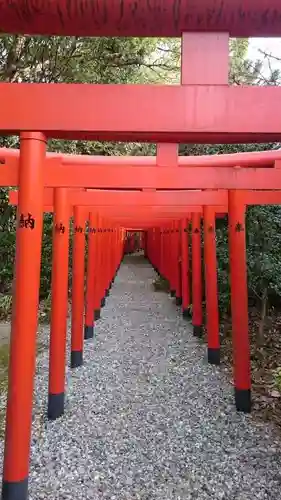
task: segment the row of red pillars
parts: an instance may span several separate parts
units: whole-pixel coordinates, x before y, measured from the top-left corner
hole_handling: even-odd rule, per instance
[[[17,215],[16,249],[9,371],[2,496],[2,500],[24,500],[28,498],[28,483],[34,377],[35,367],[39,296],[44,203],[44,184],[43,180],[46,149],[46,138],[40,133],[25,133],[21,134],[20,157],[19,197]],[[94,336],[94,321],[100,317],[100,309],[104,304],[123,256],[123,230],[99,219],[97,214],[87,212],[84,207],[71,207],[68,202],[68,188],[56,188],[54,202],[52,276],[52,296],[49,368],[48,419],[56,419],[64,413],[65,385],[65,366],[68,299],[70,217],[73,216],[72,308],[71,325],[71,352],[70,367],[75,368],[83,364],[83,341]],[[86,232],[88,237],[87,270],[85,264],[86,241]]]
[[[203,333],[204,316],[203,311],[203,270],[204,272],[206,315],[207,355],[209,363],[219,365],[220,361],[220,337],[217,274],[216,239],[216,212],[215,207],[205,206],[203,212],[203,256],[202,253],[201,214],[193,213],[183,221],[174,221],[164,227],[151,228],[147,233],[145,249],[145,254],[157,272],[169,282],[171,296],[175,296],[176,304],[182,306],[182,313],[185,318],[192,316],[192,322],[194,336],[201,337]],[[233,344],[233,366],[235,397],[235,403],[238,411],[251,412],[251,392],[250,351],[248,325],[248,300],[245,233],[245,205],[241,198],[243,192],[235,190],[229,190],[229,210],[228,214],[229,228],[229,260],[231,295],[232,334]],[[202,260],[204,264],[202,270]]]

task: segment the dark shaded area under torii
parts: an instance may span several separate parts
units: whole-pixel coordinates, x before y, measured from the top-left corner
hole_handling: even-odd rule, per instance
[[[184,32],[190,31],[227,32],[233,37],[264,36],[279,36],[281,31],[281,4],[279,0],[135,0],[0,0],[0,31],[6,33],[13,33],[55,35],[100,36],[150,36],[179,37]]]

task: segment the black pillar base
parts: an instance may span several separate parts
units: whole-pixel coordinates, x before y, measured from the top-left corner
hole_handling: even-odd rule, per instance
[[[192,318],[191,317],[190,313],[188,309],[183,309],[182,314],[183,318],[188,319]]]
[[[101,315],[100,309],[96,309],[95,311],[94,309],[94,321],[96,321],[100,319]]]
[[[246,413],[250,413],[251,411],[251,390],[249,389],[239,389],[235,388],[235,402],[237,411],[240,411]]]
[[[219,365],[220,363],[220,348],[208,348],[208,362],[211,364],[215,365]]]
[[[92,326],[85,325],[84,328],[84,338],[85,340],[90,339],[94,337],[94,327]]]
[[[175,302],[175,303],[177,306],[181,306],[182,304],[182,298],[180,297],[176,297]]]
[[[106,302],[105,298],[104,296],[101,300],[101,307],[104,307]]]
[[[54,420],[60,417],[64,414],[64,393],[52,394],[48,393],[48,410],[47,415],[49,420]]]
[[[170,295],[171,297],[175,297],[176,293],[175,290],[170,290]]]
[[[109,295],[109,289],[106,289],[105,292],[105,296],[108,297]]]
[[[75,368],[81,366],[83,363],[83,351],[71,351],[71,368]]]
[[[203,335],[203,329],[202,325],[193,325],[193,335],[197,337],[202,337]]]
[[[13,482],[3,480],[2,487],[2,500],[28,500],[28,480],[27,478],[21,481]]]

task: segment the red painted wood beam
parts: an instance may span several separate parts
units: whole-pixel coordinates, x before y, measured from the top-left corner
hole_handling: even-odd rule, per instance
[[[46,160],[46,165],[44,171],[44,187],[60,187],[110,189],[165,189],[169,190],[198,189],[243,189],[276,190],[281,189],[281,168],[226,168],[204,167],[200,168],[200,172],[192,167],[186,167],[178,168],[176,174],[174,167],[135,167],[119,166],[97,167],[90,165],[84,165],[82,169],[76,165],[65,165],[61,163],[59,158],[51,158]],[[0,186],[18,186],[18,163],[16,158],[9,158],[4,166],[0,164]]]
[[[97,207],[99,210],[112,211],[118,214],[120,210],[136,208],[136,210],[154,209],[159,212],[179,213],[202,211],[202,206],[209,205],[213,207],[217,212],[225,211],[228,204],[228,194],[227,190],[198,191],[158,191],[151,192],[131,191],[112,191],[98,190],[94,191],[74,190],[68,190],[68,204],[73,205]],[[281,190],[273,190],[259,191],[249,190],[244,192],[243,198],[245,205],[268,205],[281,204]],[[45,188],[44,193],[44,206],[54,206],[54,188]],[[9,203],[16,206],[18,202],[18,190],[9,191]]]
[[[16,134],[20,131],[40,130],[49,137],[73,139],[106,140],[194,143],[266,142],[281,140],[280,120],[281,108],[281,87],[245,87],[221,85],[185,85],[181,86],[135,85],[33,84],[11,84],[1,83],[0,88],[0,107],[1,111],[0,132],[4,134]]]
[[[165,224],[171,224],[171,221],[176,220],[178,221],[186,218],[186,214],[178,218],[174,216],[172,217],[168,217],[164,215],[154,216],[146,216],[146,217],[142,215],[136,216],[132,218],[128,216],[121,216],[115,219],[110,216],[109,219],[112,223],[118,224],[119,226],[126,227],[136,224],[139,226],[143,226],[144,224],[148,224],[152,227],[159,227]],[[226,213],[220,213],[216,215],[217,219],[225,217]]]
[[[215,167],[231,167],[235,166],[246,167],[273,167],[276,160],[281,160],[281,149],[276,150],[228,154],[193,156],[177,156],[177,163],[179,166],[200,167],[212,166]],[[65,165],[79,165],[82,167],[88,164],[98,166],[115,166],[119,165],[124,166],[170,166],[170,159],[168,155],[154,156],[111,156],[89,155],[77,155],[63,154],[51,152],[46,154],[48,158],[55,158],[60,157]],[[10,157],[19,157],[19,150],[11,148],[0,148],[0,163],[4,163]]]
[[[237,37],[270,36],[279,36],[281,31],[281,6],[279,0],[181,0],[166,0],[162,1],[156,0],[114,0],[10,0],[0,0],[0,32],[11,33],[55,35],[96,36],[132,36],[179,37],[183,31],[195,31],[229,32],[231,36]]]
[[[186,212],[186,207],[201,205],[200,210],[202,210],[202,205],[227,205],[228,201],[228,196],[227,191],[183,191],[179,192],[173,191],[156,191],[152,192],[130,191],[77,191],[69,190],[68,195],[68,201],[70,205],[90,206],[89,205],[100,207],[116,207],[117,212],[120,207],[130,207],[145,208],[154,206],[159,208],[175,210],[182,207]],[[44,204],[50,206],[54,204],[54,188],[45,188],[44,195]],[[9,191],[9,203],[16,205],[18,202],[18,191]],[[189,207],[189,211],[192,211]]]
[[[183,207],[172,206],[166,207],[163,206],[141,207],[130,206],[126,207],[119,207],[115,206],[108,206],[96,207],[96,209],[101,216],[109,217],[112,219],[118,220],[123,217],[127,217],[133,220],[137,217],[159,218],[175,219],[183,217],[186,217],[187,212],[192,212],[201,214],[203,213],[203,209],[202,205],[198,205]],[[217,206],[215,211],[222,213],[227,213],[227,206]]]

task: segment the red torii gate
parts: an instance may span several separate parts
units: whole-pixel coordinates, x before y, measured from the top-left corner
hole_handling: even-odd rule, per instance
[[[205,0],[198,5],[182,2],[162,2],[160,11],[157,0],[152,0],[149,5],[143,0],[133,7],[130,0],[113,4],[108,1],[83,3],[63,1],[28,3],[21,1],[14,4],[11,10],[8,0],[0,0],[1,13],[0,28],[5,32],[96,34],[121,35],[156,34],[182,36],[182,80],[180,86],[102,85],[54,85],[0,84],[0,104],[1,108],[0,133],[10,134],[21,133],[20,172],[11,172],[11,163],[0,167],[0,185],[4,185],[5,170],[14,177],[11,185],[20,185],[18,215],[33,213],[34,225],[32,232],[19,225],[17,231],[16,270],[15,296],[12,327],[10,369],[2,499],[7,500],[26,500],[27,494],[35,341],[39,280],[44,186],[55,187],[67,187],[67,178],[72,167],[66,168],[54,159],[46,166],[46,137],[57,137],[83,139],[164,142],[218,143],[275,141],[281,138],[279,118],[281,103],[281,88],[228,87],[228,46],[229,36],[267,35],[280,33],[280,6],[278,0],[271,0],[269,6],[262,0],[249,0],[243,10],[238,0],[230,0],[219,5],[213,0],[211,11]],[[174,166],[176,171],[169,167],[153,170],[149,167],[135,168],[128,178],[124,168],[115,175],[109,167],[106,186],[99,184],[99,176],[87,183],[88,174],[93,175],[93,169],[81,169],[81,179],[75,178],[76,187],[146,188],[179,189],[206,189],[229,188],[229,207],[231,256],[232,314],[242,333],[248,332],[244,319],[247,315],[247,297],[244,231],[235,231],[236,225],[244,220],[245,209],[240,189],[276,189],[281,185],[279,168],[256,169],[255,173],[250,169],[227,169],[203,168],[195,175],[187,168]],[[241,380],[235,389],[236,405],[239,410],[249,411],[251,403],[249,386]],[[60,177],[58,184],[54,183],[56,168]],[[106,175],[96,166],[95,175]],[[25,342],[27,333],[30,340],[29,346]],[[206,31],[211,33],[195,33],[194,30]],[[15,366],[20,366],[15,377]],[[240,304],[236,302],[240,292]]]

